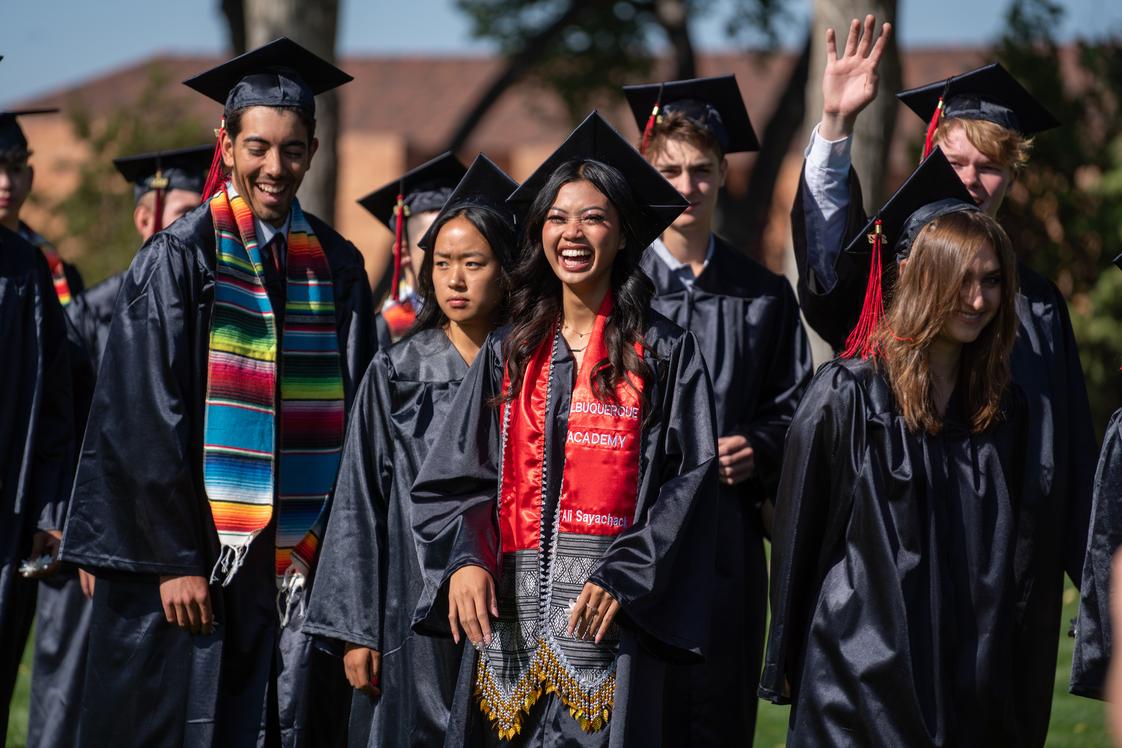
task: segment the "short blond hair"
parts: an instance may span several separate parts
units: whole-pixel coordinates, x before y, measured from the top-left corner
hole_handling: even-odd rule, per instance
[[[934,142],[938,144],[954,127],[961,127],[968,141],[989,160],[998,165],[1016,171],[1022,169],[1028,162],[1032,144],[1032,139],[1023,136],[1017,132],[987,120],[962,118],[947,118],[940,122],[934,135]]]

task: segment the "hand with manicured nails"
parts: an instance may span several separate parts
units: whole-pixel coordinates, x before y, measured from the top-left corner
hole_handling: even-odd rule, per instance
[[[95,585],[96,579],[94,575],[88,572],[83,569],[79,569],[79,575],[80,587],[83,594],[87,599],[92,599],[95,591]]]
[[[208,583],[206,578],[201,576],[161,576],[159,582],[160,597],[167,622],[173,625],[177,625],[193,634],[210,634],[213,630],[213,617]]]
[[[857,19],[852,19],[843,55],[838,56],[834,28],[826,29],[826,65],[822,80],[823,110],[819,135],[828,140],[837,140],[852,134],[857,115],[876,98],[878,87],[878,67],[892,29],[891,23],[884,23],[879,37],[873,43],[875,17],[867,14],[863,24]]]
[[[381,695],[380,684],[380,671],[381,655],[379,651],[356,644],[347,643],[345,647],[344,664],[346,676],[352,687],[372,697],[377,697]]]
[[[736,434],[718,438],[719,478],[725,485],[735,485],[749,479],[754,473],[754,452],[747,438],[742,435]]]
[[[621,605],[606,590],[591,582],[586,582],[575,603],[569,618],[567,634],[588,640],[594,639],[598,645],[619,611]]]
[[[449,609],[448,618],[454,641],[458,644],[461,640],[461,629],[473,646],[490,645],[492,638],[490,619],[498,616],[498,608],[494,582],[490,574],[482,567],[470,565],[462,567],[454,572],[449,581],[448,604]]]

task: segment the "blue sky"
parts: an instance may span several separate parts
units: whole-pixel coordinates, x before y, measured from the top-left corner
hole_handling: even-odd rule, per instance
[[[0,105],[55,90],[161,52],[220,52],[226,48],[227,35],[218,0],[30,0],[6,0],[0,30],[0,54],[6,58],[0,65]],[[434,53],[488,52],[491,48],[471,38],[467,22],[456,9],[454,0],[340,0],[342,11],[339,39],[341,54],[424,52]],[[976,44],[991,41],[999,31],[1008,0],[899,0],[898,32],[903,45]],[[1060,37],[1071,38],[1077,29],[1122,33],[1122,3],[1099,0],[1060,0],[1067,13]],[[696,42],[700,50],[729,47],[720,18],[714,17],[696,23]],[[788,0],[794,16],[783,34],[791,44],[801,39],[811,0]],[[717,17],[729,0],[715,0]],[[965,26],[956,20],[970,14],[971,22]]]

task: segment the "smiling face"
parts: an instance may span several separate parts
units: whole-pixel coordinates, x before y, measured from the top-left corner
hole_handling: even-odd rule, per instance
[[[20,210],[30,193],[32,187],[34,172],[27,159],[27,153],[21,152],[8,155],[0,154],[0,224],[14,231],[18,228]]]
[[[969,139],[962,124],[952,122],[939,139],[937,143],[978,206],[989,215],[995,215],[1004,198],[1013,175],[1010,168],[996,163],[980,151]]]
[[[255,105],[240,114],[240,129],[233,139],[228,133],[223,134],[222,152],[225,165],[230,170],[235,188],[247,202],[256,217],[277,227],[281,226],[287,218],[297,191],[310,165],[318,144],[314,138],[309,139],[307,129],[296,111]]]
[[[999,311],[1002,299],[1002,267],[997,253],[991,244],[987,243],[979,248],[967,265],[959,292],[957,308],[947,318],[938,336],[941,340],[960,345],[974,342]]]
[[[689,201],[689,207],[673,222],[673,227],[685,231],[695,227],[709,231],[713,223],[719,192],[724,183],[727,170],[727,160],[711,149],[702,148],[687,140],[680,138],[669,138],[649,154],[649,162]]]
[[[575,180],[567,183],[561,187],[546,215],[542,230],[542,246],[550,267],[563,284],[578,292],[609,282],[611,267],[624,241],[618,210],[607,197],[586,180]]]
[[[442,312],[451,322],[461,325],[477,322],[490,322],[502,300],[502,269],[488,242],[471,221],[462,216],[450,220],[442,226],[434,242],[432,280],[436,301]]]

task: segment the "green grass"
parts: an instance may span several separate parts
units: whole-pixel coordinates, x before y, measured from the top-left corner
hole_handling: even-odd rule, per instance
[[[1056,673],[1053,705],[1047,745],[1051,748],[1110,748],[1110,742],[1105,729],[1103,703],[1096,701],[1067,694],[1067,684],[1070,670],[1074,640],[1066,636],[1068,622],[1075,616],[1078,599],[1076,591],[1069,585],[1064,592],[1063,628]],[[10,748],[26,748],[27,714],[31,669],[30,646],[25,652],[12,705],[6,744]],[[756,748],[782,748],[785,742],[788,708],[760,702],[755,744]]]

